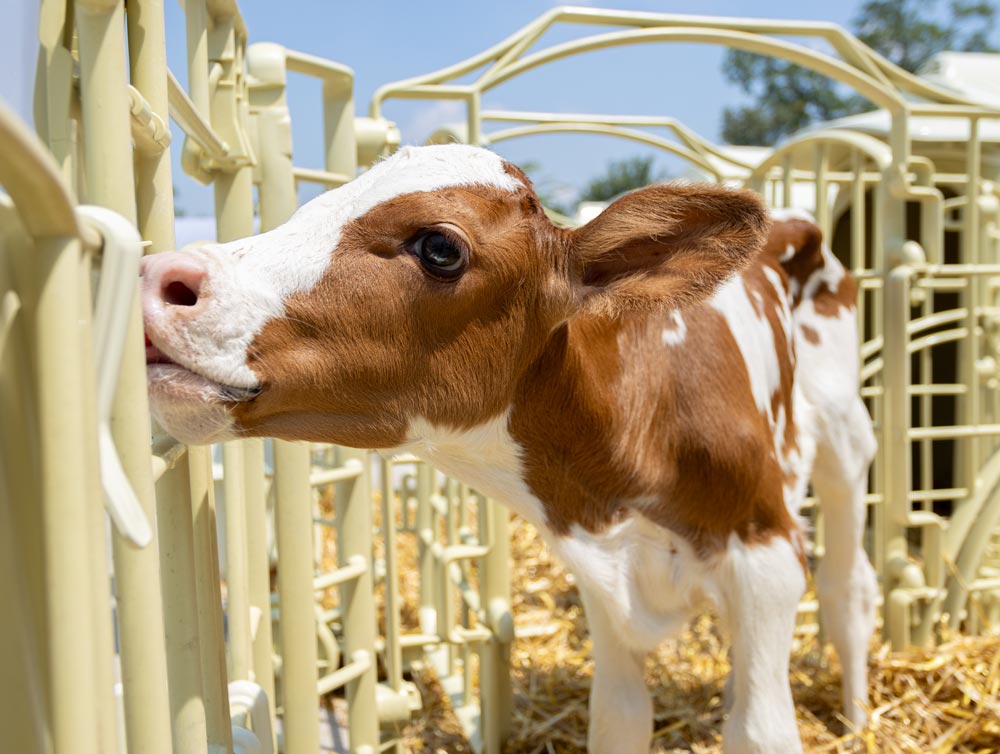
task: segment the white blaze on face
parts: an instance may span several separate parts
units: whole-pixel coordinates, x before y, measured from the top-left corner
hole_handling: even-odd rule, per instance
[[[460,145],[404,148],[343,187],[325,193],[300,208],[286,224],[264,234],[226,244],[205,246],[191,252],[208,268],[207,289],[211,304],[198,317],[169,322],[165,313],[157,314],[156,331],[167,341],[162,343],[207,377],[226,385],[249,388],[258,385],[258,378],[245,362],[248,347],[268,321],[282,315],[287,298],[312,290],[321,279],[338,245],[343,227],[384,202],[409,193],[433,191],[454,186],[479,185],[515,192],[523,184],[505,170],[503,159],[488,150]]]

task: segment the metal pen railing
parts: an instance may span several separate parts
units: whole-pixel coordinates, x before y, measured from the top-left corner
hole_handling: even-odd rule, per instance
[[[509,594],[508,514],[503,508],[409,457],[378,461],[364,451],[255,440],[226,443],[216,481],[208,448],[186,448],[150,428],[131,258],[175,247],[170,149],[181,148],[184,171],[213,186],[220,241],[253,234],[253,186],[258,190],[262,230],[281,224],[295,209],[301,182],[336,187],[399,144],[399,132],[380,113],[389,98],[451,98],[467,102],[467,124],[443,136],[485,145],[539,133],[572,131],[629,138],[677,154],[716,180],[744,181],[777,206],[807,205],[858,282],[861,385],[881,441],[869,489],[869,548],[882,579],[884,629],[895,646],[932,641],[943,617],[972,631],[995,629],[1000,615],[1000,371],[1000,230],[995,151],[980,124],[998,113],[901,71],[834,25],[557,8],[484,53],[444,70],[380,88],[367,118],[354,116],[352,70],[272,43],[248,46],[248,30],[233,0],[186,0],[187,87],[167,69],[161,0],[86,0],[42,0],[35,120],[45,148],[0,110],[0,182],[11,196],[0,201],[0,522],[0,599],[16,608],[16,620],[0,622],[0,658],[26,693],[0,707],[0,725],[18,752],[317,752],[321,695],[344,695],[352,752],[401,751],[397,727],[420,703],[404,672],[417,663],[435,669],[478,750],[498,753],[510,722],[509,652],[514,633]],[[756,161],[713,145],[670,117],[526,113],[484,109],[482,96],[505,81],[562,57],[628,44],[669,42],[721,44],[792,60],[847,84],[890,113],[890,125],[882,137],[835,128],[801,134]],[[320,79],[324,164],[295,165],[285,87],[289,73]],[[910,137],[912,119],[943,116],[968,124],[968,138],[960,153],[943,155]],[[404,626],[399,558],[401,541],[416,550],[419,591],[416,625]],[[615,28],[549,47],[534,46],[554,24]],[[327,571],[311,546],[319,530],[336,530],[336,565]],[[334,516],[314,516],[315,499],[332,489]],[[786,40],[802,35],[827,41],[831,55]],[[112,512],[110,579],[101,498]],[[277,600],[273,611],[270,552],[277,539]],[[185,133],[184,145],[170,143],[169,120]],[[822,558],[822,521],[818,518],[815,557]],[[221,574],[216,544],[225,542],[225,572]],[[454,81],[480,68],[470,84]],[[218,505],[226,525],[216,532]]]

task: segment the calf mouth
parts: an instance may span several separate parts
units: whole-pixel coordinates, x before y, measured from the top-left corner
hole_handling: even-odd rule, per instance
[[[145,333],[145,347],[148,387],[152,398],[179,401],[190,401],[234,404],[247,402],[256,398],[264,390],[262,385],[247,387],[229,385],[212,379],[192,368],[183,364],[168,354],[159,346],[153,342],[148,333]]]

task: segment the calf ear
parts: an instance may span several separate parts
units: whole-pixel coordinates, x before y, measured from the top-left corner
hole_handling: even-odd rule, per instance
[[[761,248],[769,230],[768,214],[759,196],[749,191],[737,191],[710,184],[652,186],[629,194],[612,203],[600,216],[572,233],[569,265],[578,304],[586,311],[612,316],[637,311],[670,310],[701,301],[715,291],[730,276],[745,266]]]

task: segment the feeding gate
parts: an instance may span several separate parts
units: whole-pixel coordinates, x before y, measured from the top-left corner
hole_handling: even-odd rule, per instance
[[[181,148],[184,170],[214,188],[219,241],[253,234],[253,186],[257,187],[262,230],[281,224],[295,209],[300,181],[335,187],[399,144],[398,132],[380,113],[389,98],[453,98],[469,105],[464,127],[436,135],[485,145],[534,133],[568,131],[611,134],[656,146],[685,158],[709,179],[751,185],[777,207],[805,203],[862,284],[860,376],[881,443],[871,479],[868,544],[883,583],[885,629],[895,645],[932,640],[941,615],[972,630],[1000,623],[998,332],[998,171],[996,110],[895,68],[837,26],[557,8],[484,53],[442,71],[381,88],[367,117],[355,116],[351,69],[268,42],[248,45],[249,33],[233,0],[185,1],[188,80],[184,86],[167,70],[161,2],[90,0],[41,2],[35,136],[4,109],[0,117],[0,320],[0,594],[16,619],[0,622],[0,659],[20,693],[0,707],[0,725],[13,750],[27,752],[218,752],[318,752],[322,696],[342,688],[351,751],[399,750],[397,728],[419,705],[403,669],[419,663],[437,670],[480,749],[498,753],[510,717],[509,648],[514,634],[508,596],[507,515],[502,508],[409,457],[376,462],[362,450],[251,440],[224,444],[214,470],[209,448],[186,447],[150,430],[135,283],[139,256],[174,247],[170,148]],[[737,153],[710,143],[670,117],[500,112],[482,108],[483,95],[507,80],[563,57],[614,46],[669,42],[706,43],[781,57],[835,78],[885,111],[885,129],[827,128],[796,136],[773,150]],[[325,164],[319,169],[294,165],[285,86],[289,73],[321,81]],[[420,587],[417,624],[405,629],[401,618],[399,544],[413,542]],[[556,24],[612,29],[547,47],[538,42]],[[944,118],[957,135],[951,141],[914,137],[914,122]],[[318,526],[336,531],[336,562],[316,548]],[[169,117],[185,132],[184,145],[170,144]],[[786,40],[818,37],[829,53]],[[818,518],[815,557],[822,557],[822,523]],[[503,130],[485,131],[487,122],[515,123]],[[472,84],[452,81],[481,68]],[[217,499],[226,523],[217,535]],[[816,626],[806,605],[804,627]]]

